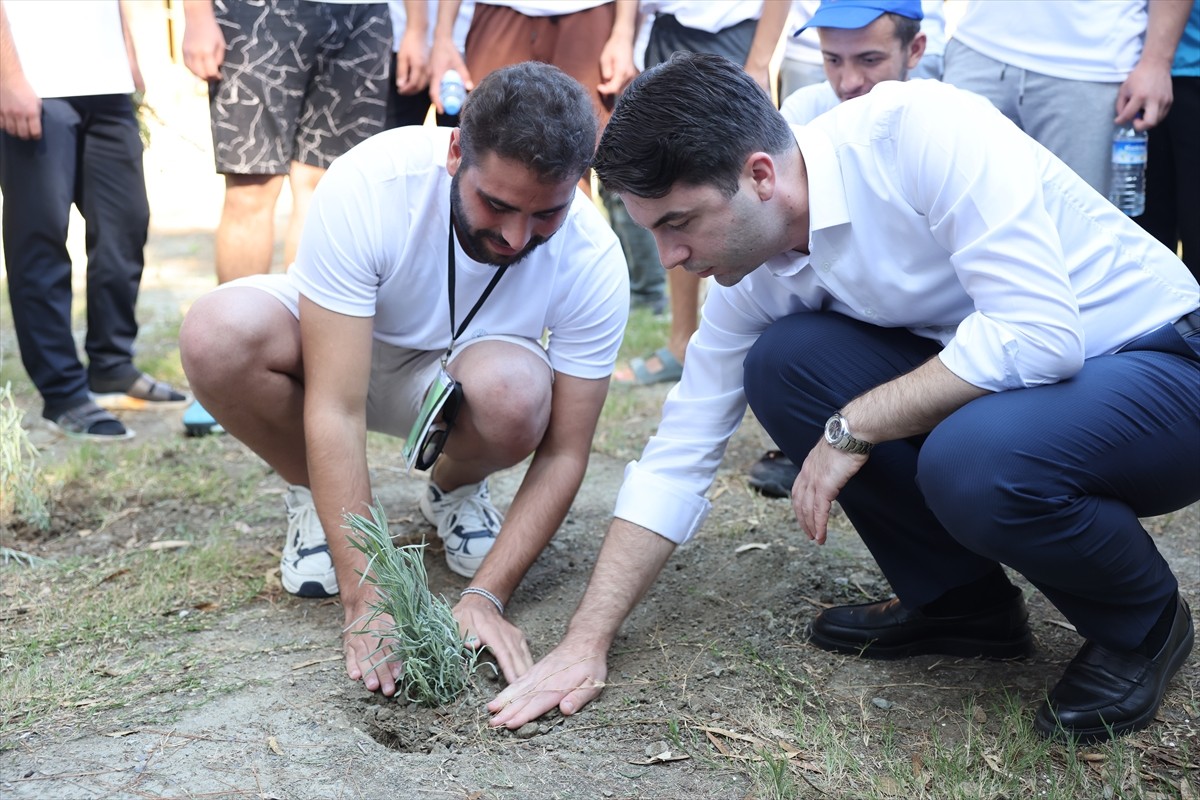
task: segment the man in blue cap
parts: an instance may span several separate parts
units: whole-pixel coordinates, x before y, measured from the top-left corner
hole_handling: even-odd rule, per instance
[[[923,17],[921,0],[824,0],[806,25],[798,30],[796,36],[813,27],[818,33],[827,81],[800,88],[785,99],[780,110],[790,124],[805,124],[844,101],[867,94],[877,84],[884,81],[905,81],[920,62],[928,41],[921,29]],[[748,479],[749,485],[765,496],[783,498],[789,497],[800,467],[779,449],[770,449],[749,468]]]

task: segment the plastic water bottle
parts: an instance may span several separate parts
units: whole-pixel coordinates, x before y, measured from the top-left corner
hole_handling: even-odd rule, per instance
[[[1147,133],[1137,131],[1130,125],[1117,129],[1113,138],[1111,162],[1111,179],[1109,199],[1115,206],[1129,216],[1135,217],[1145,213],[1145,173],[1147,161]]]
[[[452,116],[457,115],[460,111],[466,95],[465,87],[461,76],[455,69],[445,71],[440,83],[440,94],[443,107],[446,114]]]

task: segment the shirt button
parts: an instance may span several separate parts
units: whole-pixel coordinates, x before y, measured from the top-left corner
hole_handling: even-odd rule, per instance
[[[863,311],[865,317],[874,317],[876,312],[873,308],[868,308]]]
[[[831,269],[830,263],[826,261],[822,263],[821,267],[821,271],[828,273]]]

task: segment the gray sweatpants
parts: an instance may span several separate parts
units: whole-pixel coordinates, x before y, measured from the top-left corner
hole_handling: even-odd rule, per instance
[[[1117,96],[1120,84],[1079,81],[1056,78],[1015,67],[987,57],[952,39],[947,46],[944,61],[944,81],[988,98],[997,108],[1023,130],[1057,156],[1101,194],[1107,196],[1110,182],[1110,164]]]

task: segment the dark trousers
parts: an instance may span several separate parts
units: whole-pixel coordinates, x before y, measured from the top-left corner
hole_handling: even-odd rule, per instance
[[[1168,325],[1115,354],[1088,359],[1079,374],[1057,384],[990,394],[962,406],[926,435],[877,444],[865,466],[846,484],[838,500],[904,605],[915,608],[1004,564],[1026,577],[1089,639],[1114,648],[1133,649],[1143,639],[1177,588],[1177,581],[1139,519],[1176,510],[1200,499],[1200,331],[1187,341]],[[940,345],[900,329],[876,328],[833,313],[802,313],[777,320],[758,340],[745,360],[745,390],[751,407],[769,435],[798,464],[819,440],[825,420],[854,397],[920,365],[939,351]]]
[[[1136,220],[1143,228],[1174,252],[1179,243],[1183,244],[1182,258],[1196,278],[1200,281],[1200,138],[1200,77],[1174,76],[1173,81],[1174,100],[1168,117],[1149,134],[1146,182],[1146,212]]]
[[[390,60],[384,129],[388,130],[399,127],[423,125],[432,104],[428,89],[409,95],[401,95],[396,88],[397,66],[394,52]],[[458,127],[458,115],[450,115],[436,113],[436,124],[441,127]]]
[[[24,368],[43,397],[46,417],[52,417],[88,399],[88,380],[111,381],[137,375],[131,354],[138,327],[134,314],[150,217],[142,165],[142,146],[129,97],[123,94],[43,100],[42,139],[25,141],[0,132],[0,189],[4,195],[2,234],[13,319]],[[72,330],[72,265],[65,245],[71,204],[75,203],[86,223],[87,279],[87,328],[84,345],[88,361],[86,371],[80,360]]]

